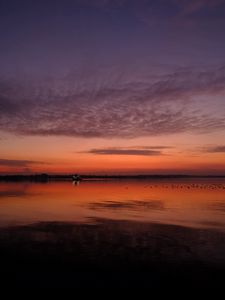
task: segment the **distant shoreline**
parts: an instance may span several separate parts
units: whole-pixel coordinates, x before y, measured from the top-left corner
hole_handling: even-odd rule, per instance
[[[125,179],[175,179],[208,178],[225,178],[225,175],[186,175],[180,174],[152,175],[148,174],[130,175],[91,175],[85,174],[87,175],[81,175],[81,180],[99,180],[116,179],[120,180]],[[0,182],[9,182],[26,181],[37,182],[60,181],[64,181],[71,180],[72,182],[72,178],[73,174],[66,175],[62,174],[56,174],[52,175],[48,174],[36,174],[28,175],[16,174],[14,175],[0,175]]]

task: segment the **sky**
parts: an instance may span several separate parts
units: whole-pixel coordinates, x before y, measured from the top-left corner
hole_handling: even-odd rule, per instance
[[[121,174],[225,174],[225,0],[72,0],[56,1],[0,0],[0,174],[56,173]]]

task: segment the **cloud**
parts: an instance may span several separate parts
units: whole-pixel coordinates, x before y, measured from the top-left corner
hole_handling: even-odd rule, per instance
[[[0,166],[13,167],[21,167],[26,168],[31,165],[36,164],[48,164],[43,162],[38,161],[26,160],[18,160],[4,159],[0,159]]]
[[[94,0],[90,1],[86,0],[76,0],[75,2],[80,5],[105,9],[106,8],[118,8],[122,7],[145,10],[149,12],[159,13],[163,14],[164,12],[163,8],[167,7],[173,9],[173,14],[176,14],[178,9],[185,14],[192,14],[205,9],[210,9],[217,8],[224,4],[225,0],[166,0],[152,0],[150,1],[142,0]],[[171,10],[167,12],[171,15]]]
[[[92,82],[84,81],[79,83],[79,76],[72,76],[59,81],[50,80],[39,87],[30,82],[25,85],[4,81],[0,82],[0,127],[2,131],[23,135],[56,136],[66,136],[92,138],[130,138],[173,134],[187,132],[204,133],[225,129],[224,101],[219,100],[225,93],[225,65],[224,67],[207,70],[197,70],[181,69],[168,74],[154,77],[148,76],[142,80],[138,79],[129,80],[125,79],[116,81],[112,80],[113,76]],[[207,103],[203,98],[211,98]]]
[[[105,148],[101,149],[91,149],[88,153],[100,155],[122,155],[141,156],[155,156],[163,154],[158,150],[137,149],[133,149],[127,148],[128,149],[122,148]]]
[[[225,1],[223,0],[212,0],[214,1],[208,0],[175,0],[175,1],[179,7],[180,6],[183,13],[186,14],[192,14],[200,11],[206,9],[212,9],[221,6]]]
[[[172,149],[175,147],[169,146],[162,146],[158,145],[160,146],[132,146],[128,148],[131,149],[146,149],[153,150],[157,149],[156,150],[168,149]]]
[[[204,149],[205,152],[210,153],[225,153],[225,145],[220,145],[216,146],[211,146],[207,148]]]

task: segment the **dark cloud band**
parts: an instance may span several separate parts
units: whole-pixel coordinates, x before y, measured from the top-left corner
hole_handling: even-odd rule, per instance
[[[156,156],[161,155],[161,151],[155,150],[137,149],[131,149],[113,148],[107,148],[105,149],[91,149],[88,153],[100,155],[122,155],[141,156]]]
[[[0,166],[9,167],[22,167],[24,168],[34,164],[36,165],[39,164],[48,164],[46,163],[37,161],[27,160],[16,160],[4,159],[0,159]]]
[[[218,146],[213,146],[209,147],[206,149],[204,150],[208,153],[225,153],[225,147],[224,145],[220,145]]]

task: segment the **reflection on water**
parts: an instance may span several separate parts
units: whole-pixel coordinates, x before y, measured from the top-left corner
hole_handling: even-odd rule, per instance
[[[162,201],[154,200],[145,201],[133,200],[128,200],[130,201],[125,201],[121,202],[117,201],[108,201],[96,202],[90,203],[89,207],[93,209],[119,209],[119,210],[123,209],[127,210],[125,209],[140,211],[145,209],[149,209],[154,210],[154,209],[163,210],[164,208],[163,203]]]
[[[30,183],[0,183],[0,261],[2,278],[0,278],[2,286],[13,287],[67,287],[71,288],[106,287],[112,288],[119,287],[132,287],[156,289],[174,286],[186,288],[202,288],[211,287],[217,290],[224,286],[225,254],[225,180],[198,180],[193,181],[187,180],[151,180],[83,181],[78,185],[68,182]]]
[[[215,180],[209,179],[191,179],[187,180],[170,180],[152,181],[148,180],[94,181],[84,181],[79,185],[74,185],[70,182],[26,183],[0,183],[0,222],[1,226],[5,226],[17,224],[26,224],[45,221],[45,222],[58,221],[91,223],[95,219],[125,220],[180,225],[199,228],[204,227],[225,230],[225,179],[219,179]]]

